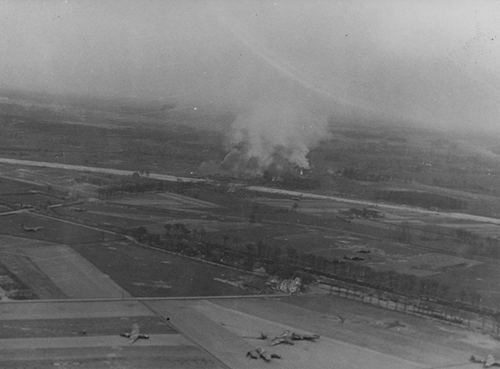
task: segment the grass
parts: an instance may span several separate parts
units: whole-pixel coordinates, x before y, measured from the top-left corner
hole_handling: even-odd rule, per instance
[[[139,324],[141,331],[148,334],[154,334],[177,333],[174,328],[156,316],[137,316],[135,317],[125,317],[87,318],[57,319],[34,319],[12,320],[0,320],[0,339],[13,337],[20,338],[81,336],[84,331],[86,336],[115,335],[129,331],[133,323]]]
[[[72,247],[134,296],[200,296],[223,295],[238,295],[258,292],[258,290],[237,288],[230,285],[216,281],[215,278],[237,281],[243,279],[248,278],[249,274],[217,266],[198,262],[182,257],[142,248],[123,242],[116,241],[106,243],[73,245]]]
[[[21,213],[0,217],[0,228],[2,233],[8,235],[46,241],[63,244],[69,244],[77,242],[82,243],[91,243],[100,241],[115,237],[105,233],[65,222],[28,213]],[[27,227],[44,227],[35,232],[27,232],[22,227],[22,223]]]

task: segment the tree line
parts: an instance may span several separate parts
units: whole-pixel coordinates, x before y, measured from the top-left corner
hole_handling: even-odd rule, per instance
[[[381,270],[357,261],[325,257],[320,255],[300,251],[293,247],[282,248],[278,245],[271,245],[261,240],[255,243],[246,243],[236,237],[232,237],[227,234],[223,234],[217,239],[208,236],[207,232],[202,228],[189,229],[184,223],[171,223],[165,224],[163,233],[153,233],[144,227],[129,229],[128,234],[139,241],[153,246],[184,255],[197,258],[250,271],[262,268],[267,274],[276,275],[285,278],[302,277],[307,284],[319,276],[323,276],[376,289],[382,293],[387,292],[428,301],[440,302],[460,308],[476,311],[481,308],[481,296],[476,290],[456,289],[446,283],[427,277],[420,277],[391,270]]]

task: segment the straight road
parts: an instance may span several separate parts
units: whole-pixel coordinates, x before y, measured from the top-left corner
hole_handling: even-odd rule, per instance
[[[4,158],[0,158],[0,164],[5,164],[27,166],[46,168],[60,169],[76,171],[109,174],[121,176],[132,176],[136,171],[109,168],[105,168],[68,164],[49,162]],[[207,180],[195,178],[181,177],[164,174],[151,173],[147,178],[173,182],[181,181],[194,183],[199,182],[204,182]]]
[[[395,205],[366,200],[354,199],[349,199],[338,196],[316,194],[305,192],[279,189],[262,186],[246,186],[245,189],[251,191],[264,194],[276,194],[301,198],[306,199],[329,200],[357,206],[374,206],[383,209],[401,211],[437,216],[441,216],[452,219],[495,224],[500,225],[500,219],[463,213],[433,211],[421,208],[402,205]],[[4,164],[69,170],[74,171],[98,173],[122,176],[131,176],[135,171],[97,167],[48,162],[5,158],[0,158],[0,164]],[[183,177],[165,174],[154,173],[150,173],[148,178],[171,182],[203,183],[210,182],[210,180],[198,178]]]

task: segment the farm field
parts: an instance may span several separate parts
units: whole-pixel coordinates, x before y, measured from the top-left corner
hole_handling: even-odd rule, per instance
[[[110,203],[122,204],[142,207],[153,208],[168,209],[176,211],[199,209],[213,209],[218,207],[217,205],[209,202],[203,201],[190,197],[167,192],[160,193],[149,195],[143,195],[139,197],[122,197],[121,199],[114,201],[110,201]]]
[[[2,201],[6,204],[10,206],[17,206],[22,207],[26,204],[29,204],[31,206],[39,208],[45,208],[51,205],[57,204],[62,202],[62,199],[51,196],[49,196],[39,193],[27,192],[29,193],[22,193],[8,194],[8,196],[2,195]]]
[[[9,1],[0,2],[1,25],[0,90],[0,369],[474,369],[500,367],[500,70],[500,1],[461,1],[452,9],[440,3],[320,1],[312,7],[296,1],[90,1]]]
[[[257,197],[253,200],[260,204],[290,210],[294,210],[315,215],[324,215],[325,213],[336,214],[340,210],[348,209],[348,206],[339,202],[324,201],[320,200],[304,199],[297,198],[297,200],[284,198],[273,198]],[[293,207],[296,203],[296,208]]]
[[[51,209],[53,214],[59,217],[67,219],[72,219],[83,222],[87,224],[93,224],[101,226],[112,225],[121,228],[126,229],[148,224],[166,222],[173,219],[172,214],[166,211],[156,211],[101,202],[91,202],[61,207]]]
[[[122,297],[132,293],[138,296],[168,296],[236,294],[255,293],[264,287],[263,280],[257,283],[246,274],[228,269],[192,261],[185,258],[142,248],[132,244],[118,235],[101,228],[126,229],[141,226],[156,227],[161,230],[164,224],[180,221],[174,217],[178,210],[160,209],[156,211],[145,208],[139,210],[123,205],[100,202],[83,203],[61,206],[40,214],[23,211],[0,217],[0,222],[4,235],[0,241],[2,252],[0,259],[9,271],[18,277],[40,298]],[[194,218],[193,222],[206,222],[199,225],[210,228],[210,221]],[[32,228],[38,231],[28,231],[22,227]],[[203,202],[193,200],[198,207]]]
[[[455,189],[437,188],[428,184],[403,182],[371,183],[340,178],[338,173],[331,176],[339,187],[313,189],[312,193],[290,192],[267,188],[260,192],[242,180],[233,188],[225,182],[210,186],[199,185],[180,192],[179,182],[166,190],[132,194],[123,193],[103,198],[99,196],[99,188],[128,179],[124,174],[146,169],[152,177],[168,173],[199,176],[192,163],[186,166],[180,162],[168,168],[158,161],[146,168],[139,152],[128,162],[114,152],[79,158],[76,151],[63,157],[47,151],[38,159],[33,152],[15,158],[99,167],[97,171],[89,172],[65,169],[56,165],[48,167],[15,165],[4,162],[0,164],[0,211],[5,213],[0,219],[2,235],[50,243],[54,246],[47,249],[47,259],[67,259],[74,263],[88,263],[116,285],[114,294],[140,296],[226,295],[256,293],[265,290],[265,278],[250,277],[247,273],[141,247],[120,235],[140,227],[165,242],[167,227],[182,224],[190,231],[203,233],[202,242],[229,245],[244,251],[248,243],[263,243],[280,249],[283,256],[291,248],[320,257],[351,261],[378,271],[392,271],[453,285],[452,289],[474,291],[481,293],[483,305],[493,307],[500,303],[500,289],[495,259],[474,255],[469,246],[452,238],[459,232],[469,232],[494,239],[500,238],[500,220],[468,214],[471,208],[475,214],[493,215],[496,204],[495,195]],[[55,268],[47,262],[41,267],[27,256],[4,254],[0,260],[8,272],[22,277],[17,283],[31,290],[37,297],[67,297],[70,287],[55,283],[65,268],[51,274],[43,272],[43,268]],[[88,140],[92,134],[120,134],[108,142],[114,148],[124,148],[123,142],[134,135],[127,124],[113,122],[100,128],[95,125],[69,124],[61,135],[77,132],[84,126],[94,130],[76,140]],[[442,202],[444,198],[459,205],[465,202],[469,208],[444,210],[427,206],[430,194]],[[409,199],[422,206],[415,207],[377,198],[381,194],[400,194],[403,190],[412,195]],[[47,126],[52,133],[64,126],[61,121]],[[491,204],[491,209],[481,214],[479,204]],[[89,290],[76,288],[82,296],[90,296]],[[33,125],[23,122],[23,132]],[[157,133],[157,127],[141,136]],[[353,194],[344,190],[350,182]],[[22,228],[41,228],[36,233]],[[330,197],[313,197],[330,193]],[[405,226],[412,231],[405,235]],[[197,145],[204,141],[198,136]]]
[[[456,246],[438,239],[415,243],[402,242],[392,239],[401,221],[425,231],[427,225],[441,226],[445,229],[486,229],[493,236],[497,226],[493,224],[446,218],[446,213],[429,212],[421,213],[408,208],[379,208],[384,216],[374,219],[352,219],[350,223],[339,220],[338,216],[345,217],[345,211],[352,211],[352,205],[332,200],[301,199],[295,211],[290,211],[296,200],[282,196],[264,197],[247,194],[243,200],[232,194],[227,198],[201,189],[196,191],[196,198],[191,194],[180,195],[169,191],[118,197],[107,200],[80,200],[74,205],[70,204],[50,209],[48,213],[38,215],[27,212],[0,217],[0,224],[6,234],[19,237],[27,237],[70,246],[133,295],[176,296],[187,294],[213,295],[246,293],[248,289],[234,286],[252,285],[247,278],[229,271],[211,272],[221,267],[203,266],[209,278],[199,277],[199,267],[193,267],[196,272],[187,273],[184,266],[171,267],[177,263],[168,260],[175,256],[145,250],[118,240],[118,236],[104,230],[122,231],[143,226],[153,234],[163,235],[167,224],[184,224],[188,229],[205,231],[205,241],[221,243],[238,244],[243,247],[245,242],[265,242],[285,250],[289,247],[329,258],[359,258],[359,263],[381,270],[391,270],[420,277],[430,277],[442,282],[460,281],[459,288],[467,288],[482,292],[484,304],[496,304],[500,299],[500,289],[495,280],[496,273],[486,272],[494,269],[495,261],[465,256]],[[31,227],[44,227],[36,233],[23,231],[21,224]],[[124,267],[133,272],[132,279],[119,270]],[[257,221],[249,222],[250,211],[256,211]],[[59,178],[65,177],[69,182],[70,175],[59,172]],[[195,263],[181,258],[180,265]],[[156,267],[148,268],[151,259]],[[256,289],[252,286],[248,292],[255,293]],[[77,223],[85,223],[88,227],[82,227]],[[180,286],[188,281],[184,288]]]
[[[32,191],[37,191],[43,189],[43,187],[34,183],[27,183],[19,180],[20,178],[12,179],[6,178],[3,176],[0,179],[0,195],[8,195],[20,193],[24,193]],[[2,171],[3,174],[6,172]]]
[[[204,219],[182,218],[173,218],[175,219],[170,219],[161,223],[151,224],[147,226],[148,231],[154,234],[161,234],[165,233],[164,225],[180,224],[179,223],[186,225],[190,229],[203,229],[207,234],[206,239],[215,239],[228,233],[242,238],[242,239],[251,240],[251,238],[243,238],[241,234],[247,232],[251,233],[257,231],[259,232],[263,230],[261,225],[257,224],[250,224],[247,222],[235,222]]]
[[[93,265],[67,246],[63,245],[17,238],[9,236],[0,236],[0,252],[5,266],[23,282],[31,287],[34,293],[41,298],[86,298],[109,297],[121,298],[129,294],[111,280],[105,276]]]
[[[362,135],[353,127],[331,127],[337,136],[322,143],[310,153],[311,168],[295,185],[276,178],[235,178],[231,174],[210,172],[227,155],[220,132],[194,129],[204,116],[165,113],[166,124],[146,115],[96,112],[87,119],[51,116],[46,119],[24,118],[16,112],[0,130],[0,299],[0,367],[27,368],[71,367],[90,368],[262,368],[262,362],[246,359],[245,352],[260,345],[284,358],[270,362],[269,367],[322,369],[335,364],[339,369],[370,368],[474,368],[467,360],[470,355],[500,354],[499,342],[486,335],[326,295],[329,291],[315,284],[301,296],[264,298],[249,297],[275,291],[267,284],[273,276],[263,274],[268,261],[293,259],[293,250],[316,261],[331,259],[354,270],[378,272],[377,277],[404,275],[449,286],[454,295],[480,293],[480,305],[496,311],[500,301],[498,258],[488,257],[500,236],[497,163],[467,154],[463,146],[448,146],[429,158],[433,137],[428,131],[413,134],[397,129],[387,135],[367,129]],[[292,346],[269,346],[269,342],[254,339],[263,332],[273,337],[285,330],[321,334],[319,342],[299,342]],[[131,345],[118,334],[137,322],[152,339]],[[279,251],[266,259],[242,261],[241,252]],[[461,165],[459,183],[451,172],[440,170],[454,160]],[[191,247],[192,258],[173,253],[187,245]],[[230,247],[240,253],[232,261],[221,249]],[[17,302],[12,299],[59,299],[55,302]],[[118,301],[69,302],[70,299],[114,299]],[[216,249],[212,255],[195,248],[201,244]],[[398,161],[388,160],[397,152]]]
[[[155,316],[133,316],[95,317],[89,318],[82,315],[80,318],[61,318],[53,317],[53,319],[18,319],[12,320],[4,319],[0,320],[0,339],[5,339],[14,337],[19,338],[65,337],[77,337],[81,332],[86,331],[85,336],[92,337],[102,335],[113,336],[122,329],[124,332],[131,327],[134,323],[138,324],[143,331],[152,334],[172,334],[177,332],[171,325]]]
[[[0,217],[0,225],[3,233],[8,235],[29,238],[57,243],[69,244],[76,242],[83,243],[87,242],[89,243],[103,241],[109,239],[115,239],[116,236],[94,229],[88,228],[66,221],[52,218],[48,216],[44,215],[33,214],[28,212],[23,212]],[[32,231],[27,231],[23,229],[23,225],[30,228],[41,227],[36,232]]]
[[[141,303],[132,300],[119,302],[82,302],[8,303],[0,306],[1,314],[0,325],[2,329],[0,340],[0,365],[5,368],[51,368],[56,367],[103,368],[164,368],[166,364],[169,368],[184,369],[226,368],[223,364],[211,355],[194,344],[175,328],[159,316],[155,315]],[[149,334],[150,338],[131,344],[127,338],[119,337],[120,333],[129,331],[133,323],[140,325],[142,331]]]
[[[444,273],[435,275],[436,280],[453,281],[455,285],[466,290],[476,291],[481,294],[482,298],[481,304],[495,308],[500,304],[500,290],[498,281],[500,280],[500,273],[497,262],[483,258],[482,263],[470,267],[464,270],[464,268],[452,268]]]
[[[73,245],[72,248],[96,265],[96,267],[134,296],[188,296],[237,295],[253,293],[258,293],[265,288],[264,279],[250,276],[246,273],[218,266],[197,262],[184,257],[160,252],[139,247],[123,241],[111,241],[106,243]],[[229,281],[234,283],[226,283],[222,281]],[[243,286],[237,288],[234,284]],[[251,287],[242,287],[247,285]]]
[[[102,297],[121,298],[129,294],[107,276],[102,274],[95,266],[68,247],[63,245],[52,245],[54,246],[30,248],[23,250],[28,257],[33,261],[44,274],[48,276],[65,295],[70,298],[95,298]]]

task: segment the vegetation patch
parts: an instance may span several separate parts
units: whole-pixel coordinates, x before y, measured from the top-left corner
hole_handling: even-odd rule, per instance
[[[378,191],[376,194],[376,199],[391,202],[430,209],[457,210],[464,209],[468,206],[465,201],[448,196],[432,193],[420,191],[392,190],[388,190],[384,191]]]

